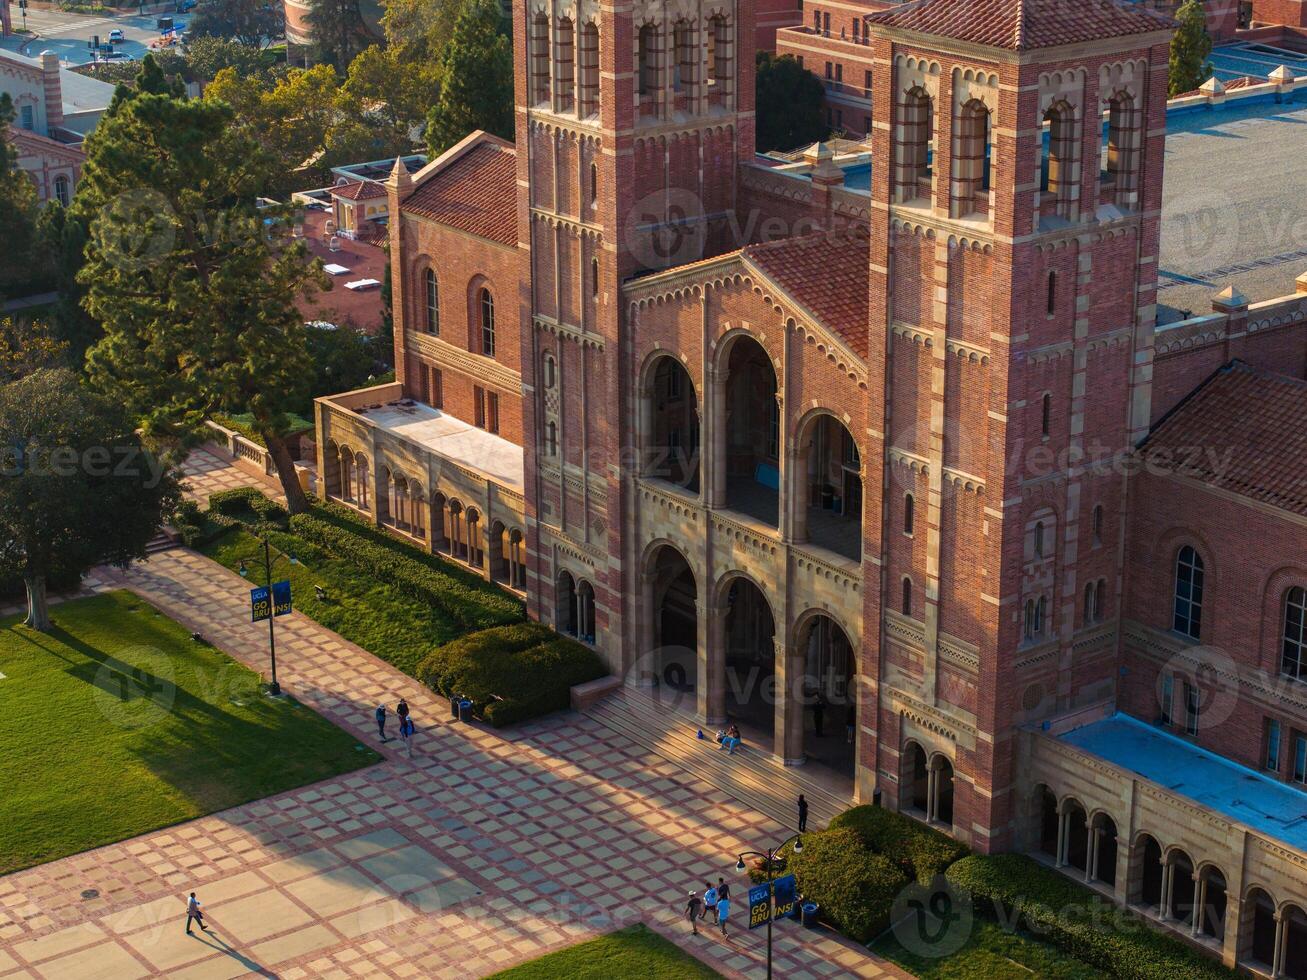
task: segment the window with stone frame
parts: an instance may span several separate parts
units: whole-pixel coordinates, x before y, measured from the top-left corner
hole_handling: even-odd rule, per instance
[[[1123,208],[1133,207],[1137,203],[1142,137],[1142,112],[1135,95],[1122,89],[1109,99],[1108,135],[1104,145],[1101,178],[1105,192],[1110,194],[1112,202]]]
[[[424,273],[425,296],[424,323],[425,332],[435,335],[440,335],[439,288],[437,274],[433,268],[427,267]]]
[[[597,114],[599,110],[599,49],[600,39],[598,27],[592,20],[582,26],[580,36],[579,59],[578,114],[583,118]]]
[[[575,28],[571,19],[565,17],[558,19],[555,44],[556,80],[557,87],[556,98],[556,109],[560,112],[571,112],[575,106],[575,55],[574,51],[575,39]]]
[[[531,71],[530,78],[530,87],[531,101],[535,104],[546,102],[550,99],[550,73],[549,52],[550,42],[549,33],[550,29],[548,15],[542,12],[535,15],[531,22],[529,50]]]
[[[989,216],[989,195],[992,173],[992,123],[990,109],[981,99],[970,99],[959,109],[955,123],[952,144],[952,178],[950,189],[950,215],[959,218]]]
[[[1297,680],[1307,680],[1307,590],[1302,587],[1293,587],[1286,592],[1284,604],[1282,637],[1281,668],[1282,673]]]
[[[481,353],[488,357],[494,357],[496,349],[495,326],[495,313],[493,296],[487,288],[482,287],[479,291],[479,311],[481,342]]]
[[[1186,545],[1179,550],[1176,560],[1172,625],[1173,631],[1194,640],[1201,639],[1201,616],[1204,581],[1204,562],[1193,547]]]

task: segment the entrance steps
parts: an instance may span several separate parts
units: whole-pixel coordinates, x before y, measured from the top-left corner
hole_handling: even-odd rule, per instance
[[[162,529],[146,544],[146,551],[147,557],[179,546],[179,540],[170,533],[170,529]]]
[[[585,712],[597,721],[713,785],[793,831],[797,829],[797,797],[803,792],[809,804],[809,829],[819,829],[852,804],[852,780],[842,780],[830,771],[813,772],[814,765],[788,767],[773,758],[768,749],[750,742],[747,730],[744,744],[732,755],[719,748],[713,738],[714,732],[705,730],[705,740],[696,738],[699,725],[694,718],[660,703],[657,699],[632,688],[623,687],[590,705]]]

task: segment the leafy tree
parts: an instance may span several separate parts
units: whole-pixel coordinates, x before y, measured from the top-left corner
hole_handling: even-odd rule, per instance
[[[348,324],[338,324],[335,329],[313,326],[308,331],[308,347],[313,373],[308,399],[299,407],[299,415],[312,418],[312,398],[367,387],[376,376],[385,370],[385,365],[378,363],[372,338]]]
[[[342,92],[383,120],[389,128],[388,140],[396,144],[410,145],[412,131],[424,122],[438,91],[435,73],[426,63],[402,57],[395,48],[373,45],[360,52],[350,64]]]
[[[1171,97],[1195,90],[1205,82],[1212,73],[1212,67],[1208,60],[1213,48],[1213,42],[1207,30],[1205,9],[1201,0],[1184,0],[1174,15],[1178,25],[1170,44],[1168,89]]]
[[[142,60],[140,70],[136,77],[134,89],[138,94],[149,94],[168,95],[178,98],[185,98],[185,87],[181,79],[175,75],[169,79],[154,53],[146,53]]]
[[[145,548],[179,498],[179,483],[158,458],[145,451],[131,416],[116,399],[91,392],[67,369],[43,369],[0,387],[0,467],[0,571],[23,577],[28,597],[27,625],[42,632],[51,630],[45,583],[53,575],[84,572],[101,563],[122,563],[145,556]]]
[[[306,16],[309,33],[319,59],[344,71],[355,55],[374,38],[363,17],[359,0],[309,0],[309,10]]]
[[[122,401],[140,418],[147,436],[198,440],[206,416],[249,412],[272,457],[292,513],[308,506],[285,440],[291,409],[300,403],[311,372],[304,324],[295,299],[326,279],[300,242],[283,245],[269,234],[268,212],[253,208],[268,166],[260,147],[234,125],[232,108],[208,99],[186,101],[140,94],[101,122],[88,142],[87,160],[73,210],[90,225],[85,264],[78,278],[87,288],[86,309],[103,324],[104,336],[88,354],[88,372],[98,384],[114,387]]]
[[[58,366],[66,355],[67,345],[55,338],[48,325],[42,320],[18,316],[0,315],[0,384],[7,384],[20,379],[41,369]]]
[[[98,340],[100,333],[99,326],[81,305],[86,291],[76,278],[83,264],[87,230],[84,221],[74,217],[58,202],[48,202],[42,212],[38,233],[51,270],[53,286],[58,295],[52,318],[53,333],[59,342],[67,346],[69,363],[80,367],[88,348]]]
[[[429,151],[434,157],[459,141],[474,130],[481,129],[508,139],[513,138],[513,72],[511,43],[503,30],[500,9],[492,0],[473,0],[460,13],[450,42],[443,54],[441,64],[442,86],[439,99],[429,116],[427,136]]]
[[[265,75],[268,66],[263,53],[257,48],[226,37],[214,36],[201,36],[188,41],[186,60],[193,77],[203,83],[211,82],[223,68],[232,68],[238,76],[251,77]]]
[[[826,138],[828,130],[822,119],[821,109],[825,91],[820,80],[789,55],[777,57],[767,52],[758,52],[756,59],[756,102],[757,110],[756,143],[759,153],[774,149],[789,150]]]
[[[438,76],[441,57],[453,36],[456,21],[465,8],[478,0],[386,0],[381,24],[385,37],[387,50],[394,52],[397,59],[403,62],[427,66]]]
[[[189,53],[193,51],[195,42],[201,38],[228,38],[254,49],[262,47],[284,34],[285,24],[283,3],[270,3],[265,0],[200,0],[187,25],[188,40],[187,47]]]
[[[29,282],[32,273],[30,253],[36,238],[38,203],[35,187],[31,179],[18,168],[18,155],[8,138],[9,128],[15,116],[12,100],[8,93],[0,93],[0,216],[3,226],[4,247],[0,251],[0,293]]]

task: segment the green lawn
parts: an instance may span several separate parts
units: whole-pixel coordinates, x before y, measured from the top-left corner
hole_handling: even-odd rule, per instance
[[[273,531],[270,540],[275,547],[298,558],[301,564],[293,566],[283,560],[273,567],[274,580],[290,578],[295,609],[412,676],[418,663],[433,649],[464,632],[439,609],[402,593],[396,587],[362,575],[353,564],[333,557],[292,533]],[[243,529],[235,529],[200,549],[204,554],[236,571],[242,559],[258,555],[260,560],[247,562],[248,578],[252,585],[264,584],[261,542]],[[314,585],[322,585],[328,595],[324,602],[315,598]]]
[[[345,772],[378,760],[376,753],[293,699],[271,700],[261,693],[259,676],[209,645],[192,640],[188,631],[130,592],[118,591],[53,606],[54,632],[43,635],[20,625],[21,617],[0,618],[0,765],[0,874],[52,860]]]
[[[637,977],[641,980],[709,980],[722,976],[675,945],[641,925],[636,925],[545,956],[493,975],[489,980],[548,980],[553,977],[571,980],[611,980],[618,977]]]
[[[1031,980],[1036,977],[1042,980],[1107,980],[1108,975],[1049,945],[1032,938],[1005,930],[995,923],[976,918],[970,940],[962,949],[950,956],[937,959],[916,955],[904,949],[891,933],[871,945],[872,951],[892,961],[923,980]]]

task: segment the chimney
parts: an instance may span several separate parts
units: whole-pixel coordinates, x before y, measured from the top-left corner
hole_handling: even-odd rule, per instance
[[[52,135],[56,129],[61,128],[64,122],[59,57],[53,52],[48,50],[41,53],[40,59],[43,81],[43,89],[46,123],[46,136]]]

